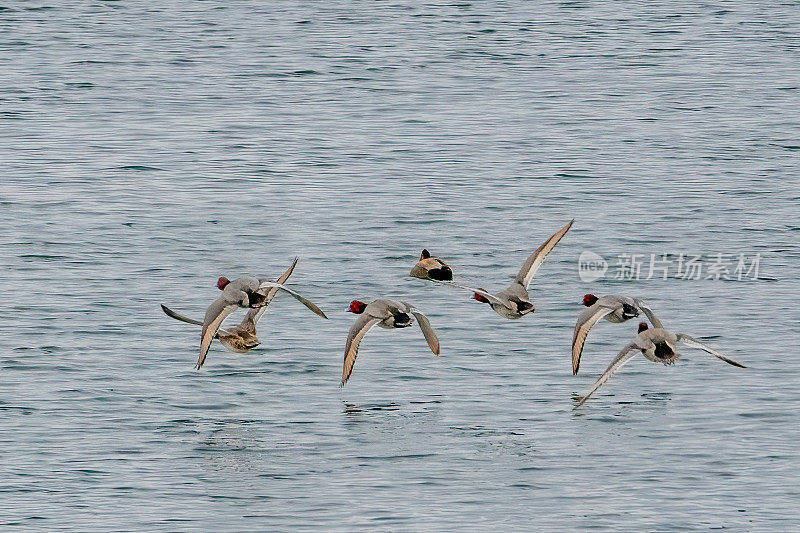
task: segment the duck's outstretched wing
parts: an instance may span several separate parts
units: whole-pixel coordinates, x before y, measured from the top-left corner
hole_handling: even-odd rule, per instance
[[[663,324],[661,322],[657,317],[650,307],[641,300],[636,298],[632,298],[635,304],[639,309],[643,311],[654,328],[663,328]]]
[[[677,334],[677,338],[679,342],[683,342],[685,345],[703,350],[713,355],[723,361],[731,365],[741,368],[747,368],[746,366],[726,357],[692,337],[685,334]]]
[[[189,318],[174,311],[161,303],[161,308],[166,315],[180,321],[191,324],[198,325],[202,326],[204,324],[201,321]]]
[[[615,309],[595,304],[584,310],[579,316],[575,326],[572,343],[572,370],[575,376],[578,372],[583,348],[589,332],[596,323],[605,316],[613,312]]]
[[[255,334],[256,330],[256,325],[266,311],[268,306],[280,288],[274,287],[266,291],[265,300],[265,304],[261,307],[250,309],[240,325],[249,332]],[[283,284],[291,275],[298,261],[298,257],[295,257],[290,267],[277,279],[277,283]]]
[[[221,325],[224,320],[240,306],[236,304],[227,303],[223,298],[219,298],[209,306],[206,313],[201,334],[201,340],[199,357],[195,368],[198,369],[202,367],[212,341],[216,336]]]
[[[515,281],[527,289],[532,278],[547,256],[568,231],[571,227],[574,221],[574,219],[555,233],[547,240],[532,254],[528,258],[515,278]]]
[[[281,283],[268,281],[262,281],[260,284],[259,289],[270,288],[276,288],[287,293],[299,301],[316,314],[323,318],[327,318],[323,311],[312,302]]]
[[[381,319],[370,315],[362,314],[356,321],[351,328],[348,334],[345,350],[342,376],[340,386],[344,386],[351,374],[357,357],[360,343],[367,332],[371,327],[378,323]]]
[[[197,320],[191,319],[174,311],[162,304],[161,305],[162,309],[167,315],[180,321],[185,322],[191,324],[203,326],[202,322]],[[220,334],[225,335],[230,335],[230,332],[222,328],[218,328],[217,333],[214,337],[218,337]]]
[[[595,383],[591,389],[587,394],[580,398],[579,403],[575,406],[576,410],[579,407],[598,389],[620,368],[636,355],[639,349],[635,343],[630,343],[623,348],[611,363],[603,374]]]
[[[413,315],[417,320],[425,338],[432,352],[438,356],[440,352],[440,347],[438,338],[430,324],[430,322],[424,314],[418,311],[412,311]]]

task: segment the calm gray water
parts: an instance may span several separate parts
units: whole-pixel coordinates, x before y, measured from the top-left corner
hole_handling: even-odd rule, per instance
[[[800,129],[800,4],[796,2],[458,2],[56,2],[5,0],[0,6],[0,227],[5,310],[0,348],[0,526],[5,530],[225,531],[534,529],[544,531],[791,530],[800,522],[798,308]],[[693,349],[671,368],[634,359],[579,411],[572,407],[636,330],[635,322],[597,327],[590,336],[579,377],[571,375],[569,344],[585,292],[644,295],[669,328],[700,337],[750,368],[739,370]],[[324,322],[291,299],[277,299],[258,329],[263,346],[245,356],[214,345],[204,370],[195,372],[199,331],[162,315],[160,302],[198,318],[216,295],[217,276],[279,275],[297,254],[301,259],[290,283],[330,314]],[[573,216],[577,221],[533,281],[537,313],[517,321],[504,320],[460,291],[406,277],[423,246],[449,261],[461,277],[493,290],[502,288],[532,250]],[[442,357],[431,356],[418,329],[370,331],[349,384],[338,388],[350,299],[405,298],[428,314],[441,339]],[[759,279],[613,279],[619,254],[760,254]],[[584,283],[578,276],[578,255],[588,249],[610,262],[607,277]]]

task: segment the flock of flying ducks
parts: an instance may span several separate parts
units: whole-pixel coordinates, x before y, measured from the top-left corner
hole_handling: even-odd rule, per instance
[[[200,348],[196,369],[202,367],[213,340],[217,339],[232,352],[244,353],[261,344],[256,335],[256,325],[275,296],[282,291],[296,299],[317,315],[327,319],[325,313],[313,303],[285,285],[298,262],[296,257],[290,267],[275,280],[244,277],[231,281],[224,277],[219,278],[217,285],[222,295],[208,307],[203,321],[188,318],[162,305],[162,309],[168,316],[187,323],[202,326]],[[681,356],[676,351],[678,344],[701,349],[730,364],[742,368],[746,367],[724,356],[691,336],[666,330],[652,310],[639,299],[612,295],[600,297],[588,293],[582,300],[586,308],[578,317],[572,340],[572,374],[578,373],[582,351],[590,330],[601,319],[614,323],[625,322],[644,313],[651,325],[641,321],[636,338],[622,349],[587,394],[579,398],[576,408],[581,405],[620,368],[638,353],[653,362],[671,365]],[[488,304],[499,315],[508,319],[517,319],[534,312],[535,308],[527,290],[531,280],[547,256],[573,225],[574,219],[549,238],[529,256],[509,287],[495,295],[482,288],[473,288],[454,283],[451,266],[423,249],[420,259],[410,272],[413,277],[438,282],[470,291],[476,301]],[[357,299],[351,302],[348,311],[359,315],[349,332],[345,347],[341,386],[347,382],[352,373],[361,340],[374,325],[387,329],[409,328],[416,320],[432,352],[437,356],[440,351],[439,340],[427,317],[412,305],[403,301],[377,299],[368,304]],[[225,319],[240,307],[249,310],[240,324],[230,328],[221,328]]]

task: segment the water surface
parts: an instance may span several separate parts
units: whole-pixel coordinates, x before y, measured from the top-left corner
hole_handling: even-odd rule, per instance
[[[515,2],[342,2],[7,2],[0,7],[0,237],[6,317],[0,347],[0,525],[27,530],[381,530],[532,529],[552,531],[790,530],[798,524],[798,291],[798,86],[798,3]],[[635,331],[635,324],[603,325],[591,333],[580,376],[572,377],[568,355],[573,325],[584,292],[644,295],[670,328],[698,336],[750,367],[741,371],[691,349],[671,368],[634,360],[579,411],[573,411],[575,393],[584,392]],[[330,314],[324,322],[290,299],[278,298],[259,328],[262,347],[244,356],[213,347],[203,371],[195,372],[199,331],[162,315],[160,302],[198,318],[215,296],[217,276],[279,275],[297,254],[301,259],[290,282]],[[612,261],[621,253],[761,254],[760,280],[579,280],[578,255],[588,249]],[[572,217],[577,221],[534,280],[535,315],[506,321],[460,292],[406,277],[423,246],[450,263],[458,274],[491,290],[502,288],[530,252]],[[441,339],[442,356],[432,357],[418,329],[370,332],[349,385],[338,388],[350,300],[393,296],[408,300],[428,314]]]

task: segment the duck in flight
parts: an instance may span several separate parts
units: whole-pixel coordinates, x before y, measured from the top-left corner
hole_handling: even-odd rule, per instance
[[[527,259],[509,287],[495,295],[481,288],[473,288],[456,285],[457,286],[472,291],[474,299],[480,302],[489,304],[499,315],[509,319],[517,319],[535,311],[535,307],[530,298],[528,288],[533,277],[547,256],[570,229],[575,219],[573,219],[549,238],[535,251]]]
[[[260,344],[255,334],[256,325],[271,301],[279,291],[286,292],[321,317],[327,318],[323,311],[310,301],[284,285],[283,283],[291,274],[297,262],[297,257],[289,269],[276,281],[244,277],[231,281],[221,276],[216,284],[223,294],[208,307],[203,321],[199,322],[179,314],[162,305],[162,309],[169,316],[190,323],[202,325],[200,351],[196,369],[202,368],[212,340],[217,338],[227,347],[236,351],[247,351]],[[250,308],[240,325],[233,328],[220,330],[222,322],[239,307]]]
[[[240,324],[231,328],[219,328],[214,338],[218,339],[228,350],[238,353],[245,353],[258,346],[260,342],[256,335],[256,325],[266,311],[268,306],[278,291],[278,287],[273,287],[266,291],[266,297],[263,306],[250,309]],[[187,323],[202,326],[203,322],[182,315],[162,304],[161,307],[165,314],[177,320]],[[291,266],[277,279],[277,283],[284,283],[292,273],[299,259],[295,258]]]
[[[426,316],[410,304],[405,302],[385,299],[378,299],[368,304],[358,300],[352,300],[348,311],[359,315],[359,317],[350,329],[346,343],[343,366],[343,371],[340,386],[344,386],[350,377],[358,354],[359,346],[364,336],[374,324],[386,329],[397,329],[411,326],[416,319],[431,350],[435,355],[439,355],[440,348],[439,341]]]
[[[667,365],[673,364],[681,355],[675,351],[679,342],[687,346],[701,349],[729,364],[741,368],[747,368],[743,365],[726,357],[687,334],[676,334],[664,329],[662,324],[656,317],[651,317],[654,328],[649,328],[646,322],[640,322],[638,330],[638,334],[634,341],[625,346],[614,359],[603,374],[595,383],[589,392],[581,398],[575,408],[579,407],[618,370],[629,361],[639,352],[650,361]]]
[[[607,295],[599,298],[593,294],[586,294],[583,299],[583,305],[587,307],[578,317],[574,331],[572,345],[572,365],[573,375],[578,373],[582,351],[589,331],[601,318],[613,323],[620,323],[639,316],[640,312],[644,312],[652,322],[655,317],[653,311],[640,300],[622,296]]]

